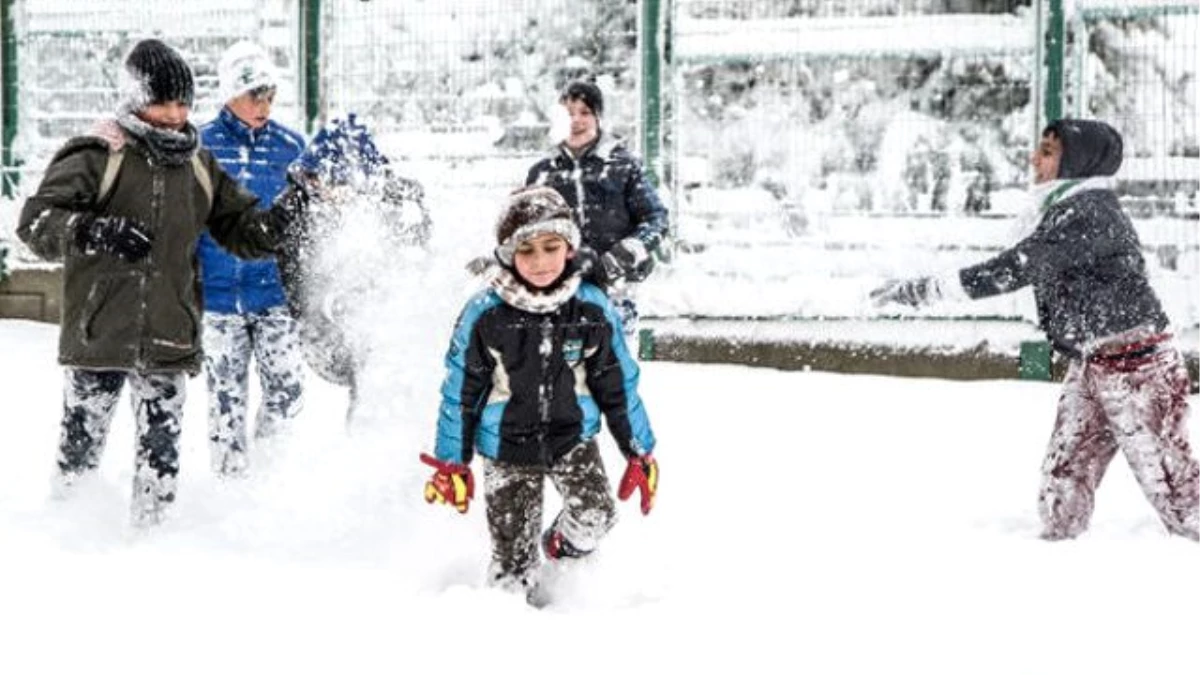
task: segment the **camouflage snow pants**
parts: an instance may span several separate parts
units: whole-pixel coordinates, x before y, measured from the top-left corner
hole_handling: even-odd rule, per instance
[[[1038,509],[1044,526],[1043,537],[1051,540],[1076,537],[1087,529],[1094,507],[1095,493],[1110,462],[1119,449],[1124,455],[1141,489],[1170,533],[1200,540],[1200,469],[1190,449],[1187,428],[1189,378],[1178,351],[1165,342],[1147,357],[1131,359],[1094,358],[1071,361],[1059,402],[1056,423],[1042,469],[1043,479]]]
[[[152,524],[159,521],[165,508],[174,501],[179,463],[179,445],[183,408],[186,398],[186,375],[182,373],[143,373],[124,371],[102,371],[67,368],[65,372],[64,406],[58,455],[59,485],[64,489],[98,467],[118,399],[126,381],[130,383],[136,427],[136,445],[132,513],[135,524]]]
[[[534,585],[539,559],[538,547],[542,529],[544,480],[548,477],[562,497],[563,507],[552,524],[577,550],[590,552],[617,521],[617,513],[597,444],[592,440],[575,447],[551,467],[516,465],[484,459],[484,481],[488,524],[492,547],[488,578],[490,585],[516,590],[530,590]]]
[[[247,427],[246,418],[249,395],[249,370],[251,358],[256,360],[263,399],[257,411],[254,437],[257,442],[271,438],[286,428],[287,422],[298,414],[303,404],[303,360],[299,346],[297,325],[284,307],[276,307],[261,313],[231,314],[205,312],[203,333],[204,365],[208,389],[208,426],[209,448],[213,469],[223,475],[241,474],[247,467]]]

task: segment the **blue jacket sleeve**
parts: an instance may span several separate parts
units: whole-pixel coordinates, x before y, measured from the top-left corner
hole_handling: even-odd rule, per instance
[[[581,293],[585,301],[602,308],[604,319],[602,329],[598,333],[600,337],[586,358],[587,386],[594,400],[604,415],[609,429],[620,451],[628,458],[649,454],[654,450],[656,442],[646,410],[638,391],[640,371],[626,344],[620,318],[611,302],[599,288],[589,285],[581,286]]]
[[[446,373],[441,389],[442,398],[438,415],[435,457],[444,461],[467,464],[473,459],[475,437],[481,414],[491,389],[491,378],[495,365],[486,347],[479,329],[479,319],[495,302],[489,302],[487,294],[481,294],[469,302],[460,315],[445,358]]]

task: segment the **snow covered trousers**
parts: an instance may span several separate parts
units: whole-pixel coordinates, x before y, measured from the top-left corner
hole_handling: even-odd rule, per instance
[[[1179,352],[1166,341],[1141,350],[1145,354],[1132,357],[1096,356],[1072,361],[1067,372],[1058,407],[1056,424],[1042,469],[1043,481],[1038,506],[1044,528],[1043,537],[1049,539],[1073,538],[1086,530],[1093,512],[1095,493],[1112,458],[1119,449],[1125,456],[1141,488],[1169,532],[1196,540],[1200,538],[1200,468],[1190,449],[1187,428],[1189,378]]]
[[[208,389],[208,432],[210,453],[213,469],[223,475],[237,475],[247,468],[247,431],[246,418],[249,395],[249,367],[252,356],[256,361],[263,396],[256,415],[255,441],[269,439],[283,430],[287,422],[298,414],[303,404],[303,362],[296,323],[282,306],[259,313],[233,314],[205,312],[203,334],[204,364]]]
[[[98,468],[118,399],[126,380],[131,386],[136,433],[133,517],[136,524],[158,522],[164,508],[174,501],[179,462],[179,445],[183,408],[186,398],[186,375],[182,373],[144,373],[124,371],[102,371],[67,368],[65,372],[64,405],[57,462],[61,487],[67,488],[82,476]]]
[[[539,563],[538,545],[542,529],[544,479],[548,477],[562,497],[563,507],[552,524],[575,549],[589,553],[616,522],[617,512],[598,447],[594,439],[575,447],[551,467],[517,465],[484,459],[484,477],[488,524],[492,546],[488,578],[491,585],[518,590],[529,590],[536,584],[535,573]]]

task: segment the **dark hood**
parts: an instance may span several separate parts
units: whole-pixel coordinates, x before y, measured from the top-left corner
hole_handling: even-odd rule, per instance
[[[1058,178],[1064,179],[1114,175],[1120,167],[1123,157],[1123,141],[1120,133],[1106,123],[1094,120],[1062,119],[1049,124],[1042,133],[1053,131],[1061,141],[1063,148],[1059,169]]]

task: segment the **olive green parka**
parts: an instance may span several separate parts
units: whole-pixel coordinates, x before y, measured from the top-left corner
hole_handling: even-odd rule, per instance
[[[207,229],[220,245],[242,257],[261,257],[275,252],[270,212],[255,208],[257,199],[223,171],[206,149],[197,149],[199,162],[207,169],[212,197],[197,175],[194,161],[170,166],[154,162],[148,152],[127,136],[81,136],[67,142],[52,159],[35,194],[26,201],[20,216],[18,235],[35,254],[47,260],[63,262],[63,295],[58,362],[68,366],[92,369],[120,369],[144,372],[198,372],[201,364],[201,301],[196,248],[200,233]],[[150,254],[133,263],[102,252],[85,253],[75,242],[75,226],[101,214],[133,218],[148,228],[153,238]],[[111,151],[125,152],[115,179],[104,195],[98,195]]]

